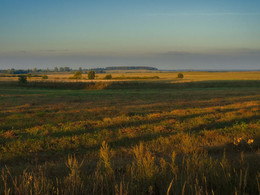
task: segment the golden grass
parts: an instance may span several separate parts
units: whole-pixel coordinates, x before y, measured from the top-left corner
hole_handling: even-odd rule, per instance
[[[120,80],[130,80],[123,77],[152,77],[157,76],[160,78],[155,80],[165,80],[175,82],[186,82],[199,81],[222,80],[260,80],[260,71],[238,72],[193,72],[181,72],[185,75],[183,79],[177,79],[178,72],[116,72],[108,73],[112,75],[112,79],[108,80],[103,80],[107,73],[96,74],[97,78],[93,81],[119,81],[117,80],[113,80],[113,78],[120,77]],[[77,81],[84,82],[92,82],[93,80],[87,80],[87,74],[82,75],[84,79],[74,80],[76,79],[68,79],[74,75],[72,74],[62,73],[60,74],[47,74],[48,78],[47,81],[54,81],[79,82]],[[0,81],[18,81],[18,78],[14,77],[0,77]],[[40,77],[33,77],[27,80],[30,81],[41,81],[44,80]],[[135,78],[131,80],[136,80]]]

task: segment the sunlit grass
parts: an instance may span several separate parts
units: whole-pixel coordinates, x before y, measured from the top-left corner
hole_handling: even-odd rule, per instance
[[[122,80],[142,80],[146,79],[147,80],[161,81],[184,82],[198,81],[217,80],[260,80],[260,71],[238,72],[201,72],[203,71],[197,72],[195,71],[191,72],[182,72],[185,78],[181,79],[177,79],[178,72],[149,71],[141,72],[135,72],[127,71],[129,72],[115,71],[105,73],[97,73],[95,81],[101,81],[105,82],[106,81],[108,82]],[[48,74],[48,79],[44,82],[51,81],[55,81],[78,82],[78,81],[85,82],[92,82],[92,80],[88,80],[87,74],[82,74],[82,79],[78,80],[68,79],[73,76],[73,73],[70,74],[66,73],[54,73],[52,74]],[[18,81],[18,77],[0,77],[0,81]],[[31,77],[29,81],[42,81],[42,77]],[[112,74],[112,79],[106,80],[103,78],[108,74]]]

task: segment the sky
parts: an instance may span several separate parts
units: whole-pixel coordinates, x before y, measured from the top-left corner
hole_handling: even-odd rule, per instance
[[[37,68],[51,68],[64,66],[90,68],[112,66],[151,66],[166,70],[187,69],[210,69],[215,70],[230,69],[260,69],[260,0],[253,0],[249,1],[243,0],[189,0],[183,1],[169,0],[112,0],[108,1],[102,0],[91,1],[85,0],[0,0],[0,69],[14,68],[18,69]]]

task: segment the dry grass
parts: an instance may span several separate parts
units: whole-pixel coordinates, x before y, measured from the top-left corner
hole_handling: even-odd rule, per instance
[[[128,80],[127,78],[141,77],[139,78],[148,77],[153,77],[157,76],[161,79],[158,80],[166,80],[174,82],[188,82],[197,81],[220,80],[260,80],[260,71],[240,72],[187,72],[183,72],[184,76],[184,79],[177,79],[178,72],[154,72],[156,71],[150,72],[128,72],[111,72],[112,77],[109,81],[117,81],[112,78],[120,78],[120,80]],[[68,79],[74,75],[72,74],[60,73],[58,74],[48,74],[48,81],[58,81],[75,82],[79,81],[84,82],[92,82],[86,79],[88,74],[82,74],[83,79],[78,80]],[[19,79],[16,77],[0,77],[0,81],[16,81]],[[103,80],[107,73],[100,74],[96,74],[97,78],[94,80],[105,82],[109,80]],[[31,81],[42,81],[42,77],[33,77],[28,80]],[[136,80],[135,78],[131,80]]]
[[[206,87],[203,83],[174,87],[167,87],[163,84],[132,84],[122,83],[117,87],[101,90],[49,89],[37,86],[33,88],[23,87],[0,82],[0,158],[2,171],[0,175],[0,194],[167,194],[242,194],[259,194],[260,126],[260,89],[257,81],[253,86],[251,82],[239,80],[239,85],[227,83],[210,83]]]

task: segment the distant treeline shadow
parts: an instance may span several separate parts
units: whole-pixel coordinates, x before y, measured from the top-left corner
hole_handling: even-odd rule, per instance
[[[16,87],[35,88],[58,89],[82,89],[91,90],[114,89],[172,89],[195,88],[260,88],[260,80],[216,80],[212,81],[203,81],[191,82],[175,83],[171,83],[163,81],[152,82],[136,81],[124,81],[102,82],[98,81],[88,82],[64,82],[42,81],[36,81],[28,82],[24,84],[17,82],[0,82],[0,87]]]

